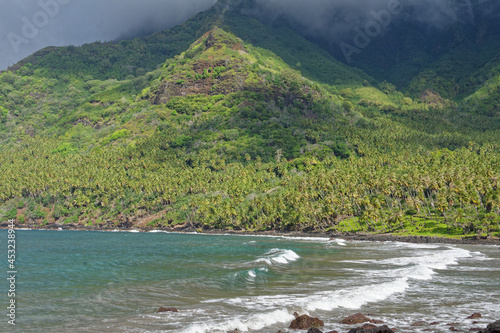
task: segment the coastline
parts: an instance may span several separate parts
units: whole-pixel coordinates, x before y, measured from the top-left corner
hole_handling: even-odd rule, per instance
[[[382,242],[391,241],[421,244],[426,243],[432,244],[495,245],[500,245],[500,238],[494,237],[485,237],[471,236],[459,238],[452,238],[436,236],[412,235],[383,234],[367,233],[344,233],[324,232],[318,231],[310,232],[305,230],[301,231],[280,231],[276,230],[266,231],[232,230],[220,230],[208,229],[200,231],[194,227],[179,226],[171,228],[151,228],[129,227],[105,227],[85,226],[74,224],[49,224],[44,226],[20,225],[17,224],[15,228],[19,230],[61,230],[84,231],[123,232],[148,232],[193,233],[211,235],[228,235],[251,236],[288,237],[299,237],[322,238],[341,239],[353,241]],[[7,229],[8,223],[0,223],[0,229]]]
[[[483,329],[497,318],[492,318],[489,312],[479,306],[472,308],[465,315],[470,315],[481,312],[487,316],[483,319],[470,319],[463,314],[459,315],[450,314],[444,318],[437,313],[427,314],[423,314],[417,310],[414,312],[407,312],[406,315],[401,317],[388,311],[373,310],[373,306],[367,303],[367,307],[352,309],[347,309],[329,317],[325,312],[311,313],[311,317],[318,317],[326,323],[326,327],[337,329],[337,332],[346,333],[351,329],[367,325],[374,324],[380,328],[380,325],[386,325],[391,328],[391,331],[387,330],[384,332],[392,332],[405,331],[414,332],[424,330],[428,330],[436,332],[444,332],[450,330],[453,326],[456,330],[464,332],[473,329],[480,331],[479,329]],[[245,238],[255,236],[265,237],[261,240],[265,243],[275,241],[272,239],[268,239],[267,237],[291,237],[284,240],[279,238],[274,240],[279,242],[284,241],[288,244],[293,244],[295,237],[306,238],[310,238],[310,241],[306,241],[306,247],[315,246],[324,247],[325,239],[360,240],[364,242],[351,244],[357,247],[376,248],[379,246],[386,248],[406,248],[406,246],[389,243],[376,243],[370,244],[369,242],[401,241],[409,243],[450,243],[445,240],[432,238],[427,239],[420,237],[400,237],[396,235],[357,235],[322,233],[318,232],[314,233],[300,232],[278,232],[274,231],[260,232],[253,232],[222,230],[208,230],[195,238],[201,243],[210,242],[209,237],[205,240],[202,235],[234,235],[241,236],[235,239],[231,237],[229,239],[233,242],[239,243],[238,238],[242,243],[246,243],[252,239]],[[105,238],[106,234],[113,236],[109,232],[126,233],[113,237],[121,242],[134,239],[144,232],[150,232],[182,234],[193,234],[198,232],[191,228],[185,228],[182,230],[173,230],[173,228],[164,228],[164,230],[153,229],[119,228],[82,228],[82,226],[71,226],[67,225],[64,229],[60,226],[56,225],[46,225],[45,228],[34,228],[31,230],[41,230],[34,233],[35,237],[41,237],[41,239],[45,239],[50,236],[55,236],[59,238],[64,238],[66,233],[62,233],[51,232],[44,236],[43,230],[55,231],[64,230],[93,231],[97,233],[67,233],[71,238],[80,236],[86,239],[91,239],[95,236],[100,239]],[[349,327],[340,323],[341,318],[347,316],[351,316],[358,311],[363,313],[363,315],[371,318],[373,322],[354,324]],[[149,304],[151,308],[178,306],[180,304],[169,302],[153,302]],[[489,253],[495,253],[499,247],[497,243],[490,244],[486,243],[466,243],[462,242],[462,244],[470,244],[487,245]],[[430,246],[434,251],[449,253],[450,249],[444,244],[441,246]],[[409,255],[417,257],[417,253],[421,248],[427,249],[428,246],[409,246],[410,253],[416,252]],[[155,239],[155,242],[163,243],[165,238],[160,235],[150,238],[145,235],[147,239]],[[306,314],[299,306],[294,306],[290,313],[297,310],[299,315]],[[185,310],[181,305],[179,308],[180,312],[188,315],[193,312],[191,308]],[[281,329],[286,328],[291,324],[292,319],[282,325]],[[232,327],[224,332],[239,332]],[[466,248],[470,252],[478,251],[481,249],[474,250],[471,246]],[[126,236],[130,232],[140,234]],[[145,249],[151,246],[145,243]],[[361,332],[378,332],[376,331],[358,331]],[[269,330],[269,332],[276,332],[279,330]],[[390,286],[395,287],[393,280]],[[351,251],[364,253],[364,250],[358,251]],[[451,263],[448,261],[444,267]],[[253,238],[259,243],[259,239]],[[452,252],[458,250],[452,248]],[[431,265],[427,261],[425,265]],[[389,297],[389,301],[395,301]],[[245,266],[244,270],[250,268]],[[328,310],[333,312],[338,310]],[[432,258],[430,263],[434,262]],[[347,288],[347,290],[356,290]],[[321,329],[324,332],[329,331]],[[300,242],[299,238],[296,242]],[[235,315],[235,318],[240,318]]]

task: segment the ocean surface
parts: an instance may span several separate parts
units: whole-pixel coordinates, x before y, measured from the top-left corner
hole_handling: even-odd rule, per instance
[[[448,323],[454,323],[459,332],[468,332],[471,327],[483,327],[500,318],[500,250],[498,246],[447,245],[386,242],[379,243],[333,240],[326,238],[296,238],[184,234],[153,232],[149,233],[21,230],[17,232],[16,327],[7,326],[6,311],[0,324],[0,332],[225,332],[236,329],[246,332],[287,332],[294,312],[318,317],[326,323],[323,331],[336,330],[346,333],[351,327],[338,323],[345,317],[359,311],[383,322],[401,332],[450,332]],[[3,278],[1,294],[2,308],[6,309],[8,283]],[[7,230],[0,230],[1,243],[7,260]],[[414,327],[409,325],[417,321],[440,322],[434,326]],[[179,312],[155,313],[160,306],[177,308]],[[476,322],[465,318],[476,312],[483,314]],[[6,277],[7,263],[3,267]]]

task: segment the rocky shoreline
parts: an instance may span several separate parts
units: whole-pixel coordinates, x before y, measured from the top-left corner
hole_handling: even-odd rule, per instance
[[[419,321],[408,325],[412,327],[428,327],[423,330],[433,332],[445,330],[452,331],[464,331],[486,333],[500,333],[500,320],[489,324],[485,328],[481,328],[477,319],[481,318],[481,313],[475,313],[459,322],[449,323]],[[371,319],[359,312],[341,320],[339,324],[347,325],[352,327],[346,333],[388,333],[405,332],[397,328],[387,326],[383,321],[375,319]],[[324,322],[318,318],[314,318],[307,315],[299,315],[294,312],[295,318],[290,324],[289,329],[296,330],[303,330],[307,329],[307,333],[340,333],[336,330],[328,331],[323,332],[320,328],[324,326]],[[228,333],[237,333],[240,331],[236,330]],[[282,333],[280,331],[275,333]]]
[[[301,237],[342,239],[355,241],[384,242],[389,241],[415,243],[420,244],[426,243],[449,244],[486,245],[500,245],[500,238],[494,237],[489,238],[476,236],[459,238],[421,236],[417,235],[411,236],[404,236],[392,234],[351,233],[317,232],[318,231],[311,232],[306,230],[302,231],[255,231],[233,230],[218,230],[210,229],[200,230],[189,226],[183,225],[170,228],[153,228],[149,227],[145,228],[135,227],[107,227],[86,226],[75,224],[65,224],[55,223],[42,226],[34,225],[22,225],[16,224],[16,228],[22,229],[43,230],[67,230],[90,231],[112,231],[135,232],[144,232],[159,231],[181,233],[196,233],[220,235],[270,236],[285,237]],[[8,228],[8,222],[4,222],[0,224],[0,229],[4,229]]]
[[[500,319],[494,322],[489,324],[484,328],[484,324],[481,325],[478,320],[483,316],[479,313],[474,313],[468,317],[458,321],[450,323],[419,321],[407,324],[411,327],[419,327],[426,331],[432,332],[441,331],[462,331],[485,333],[500,333]],[[348,327],[346,333],[389,333],[404,332],[403,330],[393,327],[389,327],[384,321],[376,319],[371,319],[367,316],[374,316],[369,314],[365,315],[361,313],[356,313],[341,320],[339,323]],[[337,330],[323,331],[321,330],[325,325],[323,320],[305,314],[301,315],[294,313],[295,318],[287,329],[296,330],[307,330],[307,333],[341,333]],[[169,312],[180,312],[175,308],[168,308],[160,307],[156,313]],[[238,329],[226,332],[229,333],[243,333]],[[275,333],[283,333],[280,330]]]

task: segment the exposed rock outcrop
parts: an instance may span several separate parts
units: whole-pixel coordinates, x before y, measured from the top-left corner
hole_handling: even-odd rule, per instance
[[[167,308],[165,307],[160,307],[157,312],[157,313],[166,312],[179,312],[176,308],[172,307]]]
[[[353,325],[362,323],[366,322],[370,322],[370,319],[362,314],[361,313],[357,313],[355,314],[350,316],[343,319],[341,322],[343,324],[349,325]]]
[[[367,328],[365,329],[361,327],[355,328],[350,330],[348,333],[394,333],[394,331],[387,326],[385,325],[379,327]],[[362,326],[365,327],[366,325]]]
[[[318,318],[314,318],[304,314],[304,315],[299,316],[294,319],[291,324],[289,328],[292,329],[307,329],[320,327],[324,326],[324,322]]]
[[[474,319],[481,318],[481,314],[479,313],[475,313],[470,316],[466,318],[468,319]]]

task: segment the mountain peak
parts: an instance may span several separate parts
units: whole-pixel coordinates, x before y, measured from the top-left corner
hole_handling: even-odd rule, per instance
[[[203,94],[208,95],[226,94],[243,90],[258,90],[264,87],[264,81],[255,74],[252,67],[257,61],[256,56],[249,53],[242,40],[218,27],[214,27],[195,42],[188,50],[184,52],[173,61],[169,61],[164,65],[165,71],[161,83],[149,96],[153,103],[157,104],[166,103],[173,97]]]
[[[225,47],[235,50],[240,50],[245,51],[245,48],[243,44],[242,40],[214,25],[213,29],[208,32],[195,42],[190,49],[198,47],[202,42],[207,49],[213,48],[214,50],[218,50]]]

